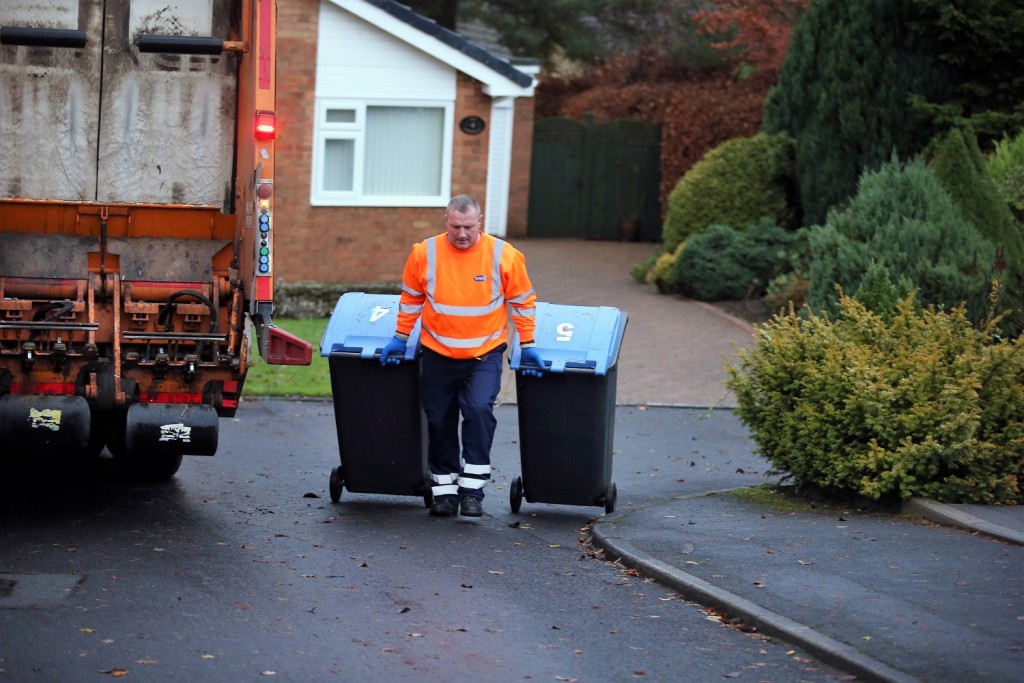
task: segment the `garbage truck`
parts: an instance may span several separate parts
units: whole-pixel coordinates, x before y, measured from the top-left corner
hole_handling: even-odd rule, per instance
[[[288,228],[274,222],[276,0],[3,0],[0,4],[0,444],[0,457],[81,459],[101,455],[104,447],[126,471],[144,478],[168,479],[176,473],[184,455],[213,455],[217,449],[219,417],[233,417],[255,352],[270,364],[310,364],[311,345],[273,324],[274,236]]]

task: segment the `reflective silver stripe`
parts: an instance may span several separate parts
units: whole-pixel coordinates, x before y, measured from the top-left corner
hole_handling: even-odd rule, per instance
[[[503,295],[501,273],[501,259],[505,243],[502,239],[495,239],[492,255],[492,270],[491,274],[492,292],[492,302],[498,302],[499,305],[503,305]]]
[[[475,464],[464,463],[462,475],[457,479],[460,488],[475,490],[484,488],[490,479],[491,472],[491,468],[490,464]]]
[[[463,339],[447,337],[436,334],[434,331],[424,327],[423,330],[440,343],[450,348],[456,348],[471,349],[479,347],[492,340],[499,339],[504,330],[499,330],[486,337],[482,337],[470,339]]]
[[[470,317],[481,316],[489,314],[500,309],[505,304],[499,299],[485,306],[465,306],[438,304],[432,301],[432,306],[438,313],[451,316]]]
[[[454,474],[446,474],[440,475],[431,473],[431,479],[434,483],[431,488],[433,496],[438,497],[446,495],[456,496],[458,492],[458,475]]]
[[[437,236],[425,240],[425,246],[426,268],[426,280],[425,295],[433,307],[434,305],[437,268]]]
[[[510,307],[512,316],[521,317],[531,318],[535,317],[535,308],[519,309],[514,307]]]
[[[405,314],[420,314],[423,308],[423,304],[411,305],[413,304],[399,304],[399,312]]]
[[[414,297],[422,297],[423,293],[406,286],[403,282],[402,291]]]
[[[458,480],[459,487],[466,489],[481,489],[485,487],[487,483],[487,479],[481,479],[460,477]]]
[[[519,296],[508,300],[510,304],[524,303],[528,298],[530,296],[534,294],[535,290],[531,288],[531,289]]]
[[[431,487],[432,494],[435,498],[441,496],[450,495],[454,496],[458,494],[458,485],[454,484],[446,485],[441,486],[437,485]]]

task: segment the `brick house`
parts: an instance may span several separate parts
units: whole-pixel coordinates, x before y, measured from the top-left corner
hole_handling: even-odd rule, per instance
[[[277,115],[279,127],[275,176],[276,223],[281,229],[275,244],[275,265],[280,281],[335,283],[398,281],[411,244],[443,231],[443,209],[452,194],[472,194],[482,203],[486,231],[499,236],[525,236],[532,140],[534,71],[518,68],[391,0],[278,0]]]

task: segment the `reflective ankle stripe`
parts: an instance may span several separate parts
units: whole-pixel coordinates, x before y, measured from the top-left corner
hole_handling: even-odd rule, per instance
[[[439,497],[448,495],[453,496],[458,495],[457,475],[453,474],[448,474],[440,475],[431,473],[431,479],[434,483],[431,488],[434,497]]]

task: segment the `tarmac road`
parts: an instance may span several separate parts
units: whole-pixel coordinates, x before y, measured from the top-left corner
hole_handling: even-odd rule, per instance
[[[1024,668],[1024,512],[1018,507],[944,505],[916,498],[903,507],[903,516],[842,509],[786,511],[746,502],[732,495],[677,492],[661,489],[666,495],[652,504],[625,505],[598,520],[593,529],[594,540],[609,553],[697,602],[717,608],[762,630],[804,647],[823,660],[870,681],[1018,681]],[[654,246],[626,243],[528,240],[519,243],[541,301],[591,306],[612,305],[630,313],[620,358],[618,404],[731,407],[735,402],[722,386],[726,376],[723,359],[733,360],[737,349],[752,346],[753,326],[710,306],[657,293],[652,286],[637,284],[628,277],[629,267],[644,260]],[[721,490],[751,486],[748,473],[739,469],[716,484]],[[732,420],[733,440],[746,437],[742,424]]]

